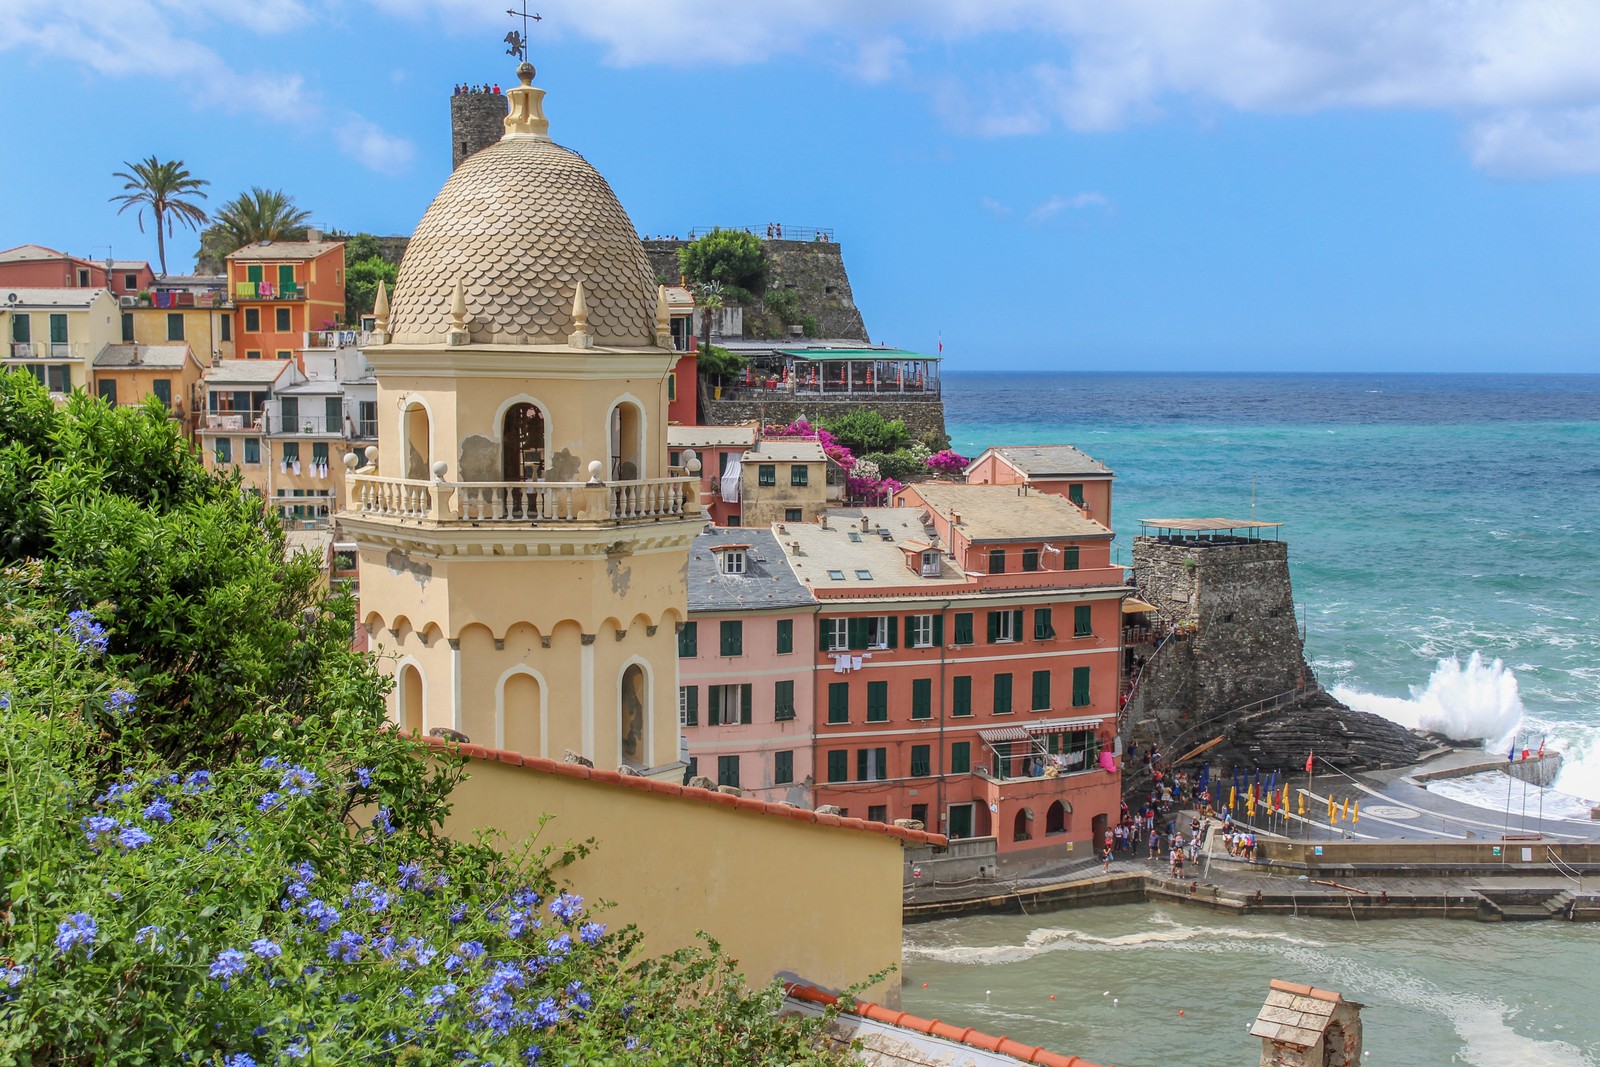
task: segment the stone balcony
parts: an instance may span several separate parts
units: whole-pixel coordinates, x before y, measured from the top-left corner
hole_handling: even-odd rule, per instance
[[[702,519],[698,478],[688,473],[665,478],[601,482],[450,482],[437,469],[433,480],[391,478],[352,471],[349,476],[348,509],[352,515],[386,521],[478,526],[483,524],[552,525],[633,525]]]

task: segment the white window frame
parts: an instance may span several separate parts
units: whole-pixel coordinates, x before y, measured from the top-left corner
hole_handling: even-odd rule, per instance
[[[874,616],[867,619],[867,649],[882,650],[889,648],[888,636],[889,632],[889,615]]]
[[[928,577],[938,577],[941,573],[941,554],[936,550],[929,550],[921,553],[920,570],[921,576]]]
[[[743,575],[746,571],[747,564],[746,553],[743,549],[729,549],[720,553],[722,565],[721,572],[726,575]]]
[[[933,648],[933,614],[909,616],[908,623],[907,641],[908,647],[921,648]]]
[[[741,683],[728,683],[707,688],[721,690],[720,709],[721,718],[715,724],[708,721],[707,725],[722,726],[738,726],[743,725],[742,687]],[[709,719],[710,709],[713,705],[708,692],[707,713]]]
[[[827,640],[827,651],[843,651],[848,649],[848,620],[844,618],[830,618],[821,620]]]
[[[1016,643],[1020,638],[1013,630],[1013,623],[1016,617],[1011,610],[1000,610],[999,619],[996,630],[996,643]]]
[[[688,726],[687,718],[688,702],[688,695],[690,687],[680,685],[679,690],[678,706],[679,714],[679,723],[680,727],[684,727]]]

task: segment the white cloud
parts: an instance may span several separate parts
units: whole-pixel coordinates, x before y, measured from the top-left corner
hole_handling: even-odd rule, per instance
[[[533,44],[571,34],[601,43],[609,61],[618,65],[752,63],[780,54],[855,55],[864,81],[903,78],[930,91],[934,105],[958,130],[982,136],[1028,135],[1056,127],[1079,131],[1102,131],[1154,119],[1176,102],[1268,113],[1301,113],[1331,108],[1444,110],[1462,119],[1468,149],[1476,164],[1503,175],[1600,170],[1593,115],[1600,102],[1600,4],[1592,0],[1350,0],[1331,3],[1277,0],[947,0],[695,0],[549,0]],[[505,14],[480,0],[368,0],[379,9],[461,30],[505,26]],[[990,43],[1004,45],[1006,69],[981,69]]]
[[[306,88],[303,77],[296,72],[236,70],[201,39],[210,31],[231,27],[259,34],[305,31],[312,15],[300,0],[255,0],[241,4],[202,3],[197,0],[122,0],[113,7],[98,0],[3,0],[0,4],[0,54],[12,48],[75,63],[100,75],[120,79],[161,79],[184,87],[199,106],[290,123],[301,129],[314,129],[321,123],[337,128],[341,147],[366,165],[390,173],[410,158],[410,143],[387,135],[367,119],[327,106]]]
[[[985,195],[979,199],[979,206],[987,213],[996,218],[1003,218],[1010,215],[1012,211],[1012,207]]]
[[[1031,209],[1026,216],[1028,222],[1036,225],[1045,223],[1053,219],[1064,211],[1092,208],[1109,208],[1111,202],[1103,194],[1091,191],[1078,193],[1070,196],[1054,195]]]

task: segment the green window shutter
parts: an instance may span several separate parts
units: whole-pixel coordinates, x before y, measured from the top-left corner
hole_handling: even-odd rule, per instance
[[[1084,486],[1082,483],[1069,483],[1069,488],[1068,495],[1070,500],[1081,507],[1085,505]]]
[[[942,647],[944,643],[944,619],[942,613],[934,615],[933,620],[933,647]]]
[[[910,776],[915,777],[927,777],[930,773],[930,761],[931,751],[929,745],[913,745],[911,751],[911,757]]]
[[[1023,609],[1018,608],[1011,612],[1011,632],[1013,640],[1020,642],[1024,639],[1023,625],[1024,613]]]
[[[121,338],[124,343],[130,343],[134,342],[134,322],[132,313],[125,312],[121,316]],[[227,321],[225,315],[222,321]]]
[[[1074,667],[1072,677],[1072,701],[1074,707],[1087,706],[1090,702],[1090,667]]]
[[[774,693],[774,715],[775,721],[787,721],[795,718],[794,692],[794,682],[789,679],[775,682]]]
[[[845,749],[827,752],[827,782],[842,782],[848,780],[848,753]]]
[[[1031,705],[1033,710],[1047,710],[1050,706],[1051,672],[1047,670],[1033,672],[1032,679],[1032,701]]]
[[[869,749],[858,749],[856,753],[857,757],[857,766],[856,781],[868,781],[868,775]]]
[[[326,432],[342,432],[342,398],[335,396],[325,397],[325,410],[324,415]]]
[[[1022,550],[1022,570],[1025,572],[1035,572],[1039,570],[1039,550],[1035,548],[1030,548]]]
[[[1034,636],[1036,640],[1048,640],[1054,638],[1052,608],[1045,607],[1036,609],[1034,619]]]
[[[168,313],[167,318],[167,341],[180,341],[185,339],[185,316],[180,312],[178,313]]]
[[[997,611],[991,611],[987,613],[987,642],[991,644],[995,643],[999,640],[1000,622],[1001,613]]]
[[[699,694],[699,687],[691,686],[683,689],[685,700],[683,704],[685,721],[684,725],[693,726],[698,725]]]
[[[993,685],[994,689],[994,712],[998,714],[1008,713],[1012,711],[1012,688],[1013,676],[1008,672],[994,675]]]
[[[808,468],[802,464],[791,465],[790,472],[790,484],[794,487],[803,487],[808,486]]]
[[[1063,555],[1063,570],[1077,570],[1080,566],[1080,550],[1079,546],[1074,545],[1065,547]]]
[[[775,465],[765,464],[760,464],[758,467],[758,484],[761,486],[775,486],[776,482],[775,469]]]
[[[888,720],[888,683],[884,681],[873,681],[867,683],[867,722],[883,722]]]
[[[780,619],[777,624],[777,646],[776,651],[780,654],[793,653],[793,620],[787,619]]]
[[[951,747],[951,763],[950,768],[952,773],[968,773],[970,769],[971,742],[954,742]]]
[[[888,629],[888,647],[893,649],[898,647],[899,622],[898,616],[891,615],[887,617]]]
[[[678,634],[679,654],[680,658],[692,658],[697,656],[697,622],[691,621],[683,624]]]
[[[282,264],[278,266],[278,286],[280,291],[289,291],[293,287],[295,282],[294,275],[294,267],[289,264]]]
[[[31,316],[27,314],[17,314],[13,316],[12,327],[13,341],[20,343],[31,342]],[[124,315],[125,325],[124,330],[125,340],[132,341],[132,313]]]
[[[828,723],[847,723],[849,719],[849,684],[845,682],[829,683],[828,698]]]
[[[742,655],[742,620],[725,620],[720,623],[720,647],[721,655],[728,657],[736,657]]]
[[[774,754],[774,784],[790,784],[794,781],[793,762],[793,751],[779,751]]]
[[[721,725],[724,721],[723,706],[724,686],[708,686],[708,704],[707,725]]]
[[[953,681],[952,715],[960,716],[972,715],[972,676],[956,676]]]
[[[740,686],[740,722],[747,725],[752,723],[753,699],[753,686],[750,682]]]
[[[875,780],[884,780],[888,777],[887,772],[887,748],[880,747],[874,750],[876,757],[876,773]]]
[[[931,692],[932,680],[928,678],[913,679],[912,686],[912,719],[926,719],[931,718]]]
[[[990,574],[1003,574],[1006,569],[1006,553],[1004,549],[991,549],[988,554],[988,568]]]
[[[973,614],[969,612],[955,614],[954,621],[954,643],[960,645],[969,645],[974,643],[973,620]]]
[[[833,629],[834,620],[828,619],[819,619],[817,624],[818,628],[819,651],[829,651],[831,647],[830,639]]]
[[[67,315],[63,313],[51,313],[49,317],[50,343],[66,343],[68,339],[68,322]]]
[[[1074,606],[1074,634],[1079,637],[1092,636],[1093,631],[1092,624],[1092,605],[1083,604]]]
[[[263,267],[259,264],[252,264],[247,266],[247,280],[252,283],[260,283],[263,279]]]
[[[850,618],[847,623],[848,649],[853,650],[867,649],[868,642],[867,620],[863,618]]]

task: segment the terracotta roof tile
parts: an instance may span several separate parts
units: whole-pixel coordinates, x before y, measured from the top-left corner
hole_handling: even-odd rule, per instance
[[[880,834],[899,839],[909,844],[945,846],[949,842],[945,835],[852,818],[847,819],[745,797],[608,771],[469,743],[453,744],[440,738],[421,738],[427,744],[454,749],[468,758],[494,761],[541,773],[555,774],[709,803],[759,814],[778,816],[825,826],[832,826]]]

